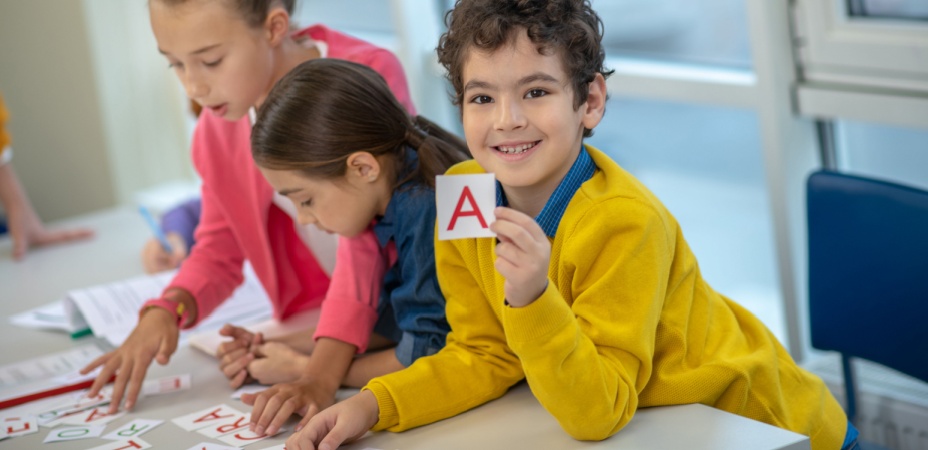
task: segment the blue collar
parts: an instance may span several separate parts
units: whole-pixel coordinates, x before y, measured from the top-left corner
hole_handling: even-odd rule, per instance
[[[553,238],[557,230],[560,221],[570,201],[580,186],[594,175],[596,168],[595,164],[584,147],[581,147],[579,154],[572,166],[546,203],[544,207],[535,220],[541,227],[547,236]],[[501,185],[497,180],[497,206],[509,206]]]
[[[386,247],[390,240],[395,237],[395,225],[399,224],[398,216],[400,213],[397,209],[398,203],[401,203],[406,196],[418,191],[419,181],[415,179],[406,182],[396,188],[393,193],[383,216],[377,218],[373,228],[373,230],[381,246]],[[405,165],[399,170],[398,179],[401,179],[406,176],[418,166],[418,155],[416,151],[410,147],[405,148]]]

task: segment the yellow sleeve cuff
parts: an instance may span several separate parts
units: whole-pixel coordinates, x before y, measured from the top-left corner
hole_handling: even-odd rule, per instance
[[[549,279],[547,287],[540,297],[530,304],[520,308],[508,307],[502,309],[502,321],[509,346],[518,354],[522,343],[537,343],[539,339],[544,337],[560,329],[573,317],[573,313],[557,289],[555,284]]]
[[[378,422],[370,429],[373,431],[380,431],[395,426],[399,423],[398,411],[395,403],[390,393],[383,384],[379,383],[376,379],[367,384],[362,390],[368,390],[374,394],[379,408],[379,417]]]

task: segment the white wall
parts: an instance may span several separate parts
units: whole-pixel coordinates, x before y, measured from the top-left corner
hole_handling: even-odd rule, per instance
[[[4,0],[0,4],[0,86],[11,112],[10,130],[13,135],[15,152],[14,165],[40,215],[46,220],[53,220],[135,201],[137,192],[173,181],[191,182],[195,178],[189,156],[187,108],[182,89],[160,54],[150,29],[146,0],[107,0],[57,1]]]
[[[47,1],[0,1],[0,86],[11,114],[8,127],[13,137],[14,166],[41,217],[50,220],[111,206],[116,200],[111,169],[108,159],[99,100],[94,79],[94,72],[81,3],[72,1],[55,1],[52,8]]]

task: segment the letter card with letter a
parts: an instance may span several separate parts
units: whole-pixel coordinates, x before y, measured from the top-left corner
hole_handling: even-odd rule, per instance
[[[467,238],[495,237],[495,233],[489,229],[489,225],[495,221],[494,209],[496,205],[496,183],[494,174],[471,174],[465,175],[436,176],[436,200],[438,236],[439,240]]]

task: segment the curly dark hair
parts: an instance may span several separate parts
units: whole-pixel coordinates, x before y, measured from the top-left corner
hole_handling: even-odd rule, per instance
[[[593,9],[589,0],[457,0],[453,9],[446,13],[445,20],[448,30],[441,36],[437,50],[439,62],[447,69],[447,76],[455,91],[452,98],[453,103],[460,107],[463,100],[463,64],[472,48],[488,51],[494,51],[514,41],[521,30],[526,30],[529,38],[537,47],[539,53],[544,55],[559,54],[566,73],[570,76],[575,108],[579,108],[589,92],[589,84],[599,72],[605,79],[615,71],[604,68],[605,53],[601,44],[603,33],[602,21]]]

